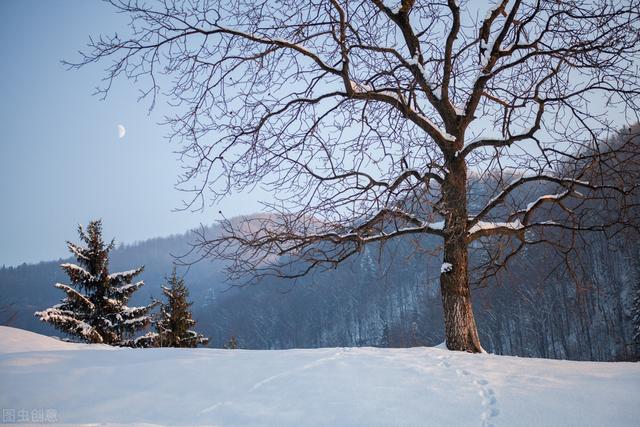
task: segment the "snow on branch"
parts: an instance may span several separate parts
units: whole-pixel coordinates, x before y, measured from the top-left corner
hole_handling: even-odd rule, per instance
[[[113,289],[114,294],[118,295],[119,299],[130,296],[131,294],[144,285],[144,281],[139,281],[135,283],[129,283]]]
[[[150,321],[150,317],[145,315],[146,316],[135,317],[137,318],[131,318],[124,321],[123,324],[132,327],[141,327],[149,323]]]
[[[523,176],[516,179],[502,189],[500,193],[494,197],[469,221],[469,225],[472,227],[494,209],[505,202],[506,198],[517,189],[528,183],[544,181],[554,183],[564,187],[572,187],[579,186],[595,190],[609,190],[625,194],[628,190],[614,185],[600,184],[593,184],[588,181],[578,179],[561,177],[548,173],[541,173],[528,176]],[[554,195],[552,195],[542,200],[552,200]],[[532,210],[540,204],[538,203],[531,206]]]
[[[154,347],[159,337],[159,334],[155,332],[147,332],[146,334],[141,336],[134,339],[130,343],[126,343],[133,347],[143,348]]]
[[[123,278],[129,278],[134,276],[138,274],[143,271],[143,267],[138,268],[122,272],[112,273],[108,275],[108,279],[111,280]]]
[[[79,259],[84,260],[89,260],[89,258],[85,253],[85,249],[82,248],[76,245],[71,242],[67,242],[68,249]]]
[[[470,239],[475,239],[479,237],[497,234],[510,233],[523,230],[524,227],[520,220],[513,220],[515,221],[505,222],[477,221],[468,231],[468,235]]]
[[[94,276],[87,271],[83,268],[75,264],[69,263],[64,263],[59,266],[65,270],[73,282],[87,282],[95,280]]]
[[[102,343],[103,339],[96,329],[87,323],[79,319],[75,318],[71,312],[54,308],[50,308],[43,311],[33,313],[41,320],[59,327],[63,327],[65,331],[94,343]]]
[[[112,273],[107,276],[107,278],[112,285],[113,286],[117,286],[123,283],[130,283],[131,279],[141,273],[144,269],[144,267],[140,267],[138,268],[122,272]]]
[[[453,266],[451,263],[445,262],[441,265],[441,271],[440,269],[441,274],[443,274],[451,272],[453,268]]]
[[[91,310],[94,308],[94,304],[87,298],[74,289],[67,285],[59,283],[57,283],[53,286],[62,290],[66,293],[68,298],[74,302],[81,304],[83,308]]]
[[[563,192],[555,194],[549,194],[538,197],[535,201],[529,203],[526,208],[522,211],[519,212],[523,213],[527,213],[546,201],[556,202],[568,196],[572,192],[569,190]]]
[[[438,86],[436,83],[430,80],[430,76],[425,70],[423,65],[421,64],[417,55],[415,55],[406,62],[411,66],[415,66],[418,70],[423,79],[432,91]],[[442,99],[442,92],[440,97]],[[433,95],[438,98],[435,94]]]
[[[129,307],[123,306],[119,314],[119,319],[123,319],[125,321],[122,323],[129,325],[135,324],[136,325],[141,325],[151,320],[148,314],[151,309],[157,305],[157,301],[147,306]]]

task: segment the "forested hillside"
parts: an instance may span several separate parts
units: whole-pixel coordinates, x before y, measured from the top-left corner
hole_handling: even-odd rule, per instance
[[[442,313],[438,280],[441,261],[437,254],[429,255],[437,241],[406,239],[387,243],[384,247],[370,246],[359,255],[333,270],[319,272],[300,280],[265,279],[256,284],[233,289],[224,279],[223,265],[218,262],[202,261],[183,271],[193,302],[193,312],[200,331],[211,338],[211,347],[222,347],[232,335],[237,337],[240,347],[260,349],[341,346],[379,346],[402,347],[437,344],[443,340]],[[557,267],[557,257],[543,247],[532,247],[513,261],[508,273],[473,291],[474,305],[485,350],[501,354],[585,360],[631,360],[639,358],[640,348],[632,340],[632,297],[640,282],[640,246],[632,236],[621,235],[610,241],[597,232],[586,235],[587,244],[581,245],[572,278],[567,268]],[[53,284],[67,279],[56,261],[0,269],[0,300],[2,304],[2,323],[38,332],[60,335],[46,324],[38,322],[32,313],[56,303],[63,295]],[[132,304],[142,304],[159,295],[164,276],[171,271],[172,255],[184,253],[196,236],[188,234],[156,239],[114,249],[111,264],[113,271],[145,264],[145,270],[140,276],[147,284],[133,297]]]

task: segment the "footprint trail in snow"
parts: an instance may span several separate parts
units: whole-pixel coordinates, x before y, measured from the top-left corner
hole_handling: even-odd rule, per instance
[[[499,410],[497,406],[497,402],[494,390],[490,386],[488,381],[466,369],[454,369],[457,375],[462,378],[468,378],[478,390],[478,393],[482,400],[483,411],[480,416],[482,427],[494,427],[494,426],[491,420],[499,415]],[[448,368],[452,367],[449,360],[453,357],[449,355],[447,356],[436,356],[436,358],[440,360],[437,365],[441,367]]]

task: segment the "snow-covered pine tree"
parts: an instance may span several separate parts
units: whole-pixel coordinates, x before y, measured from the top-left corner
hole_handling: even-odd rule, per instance
[[[108,274],[109,253],[114,247],[114,240],[106,246],[102,238],[102,220],[90,221],[86,232],[80,224],[78,230],[81,240],[87,247],[67,242],[69,250],[77,258],[77,264],[69,263],[61,264],[61,268],[69,275],[70,285],[56,283],[54,286],[64,291],[67,295],[61,302],[53,307],[34,313],[37,317],[71,336],[90,343],[101,343],[119,346],[131,346],[136,343],[131,339],[136,331],[149,325],[150,321],[149,312],[156,303],[139,307],[128,307],[127,303],[132,294],[143,285],[143,281],[132,282],[133,278],[143,272],[143,267],[124,272]]]
[[[162,301],[159,318],[155,323],[157,334],[155,341],[156,345],[162,347],[186,347],[193,348],[200,344],[207,345],[209,339],[191,329],[195,324],[190,309],[192,303],[188,301],[189,293],[183,279],[178,277],[174,268],[170,277],[167,278],[167,286],[163,286],[162,291],[167,300],[166,303]]]

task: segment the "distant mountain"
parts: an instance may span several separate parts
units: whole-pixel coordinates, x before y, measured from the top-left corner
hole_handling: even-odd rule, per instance
[[[59,334],[54,329],[35,319],[32,312],[48,307],[57,302],[64,294],[52,286],[57,282],[68,283],[68,278],[58,266],[64,262],[75,262],[75,259],[69,258],[56,261],[41,262],[37,264],[23,264],[19,266],[0,269],[0,322],[37,332],[51,334]],[[145,286],[135,293],[131,301],[133,305],[146,303],[152,297],[160,297],[164,276],[170,273],[174,259],[172,255],[181,255],[186,253],[194,239],[193,231],[184,234],[152,239],[130,245],[121,245],[111,252],[110,267],[111,272],[127,270],[144,265],[146,270],[139,277],[145,281]],[[192,300],[200,302],[227,288],[223,283],[222,266],[214,260],[198,263],[189,268],[187,273],[190,286]],[[74,241],[75,235],[70,233],[69,240]],[[216,230],[212,226],[208,231]]]
[[[196,312],[203,328],[217,347],[232,335],[238,336],[242,348],[272,348],[355,346],[380,346],[403,347],[438,344],[444,340],[439,285],[440,257],[427,255],[415,247],[434,248],[436,241],[391,241],[382,248],[371,246],[356,257],[335,269],[306,278],[294,284],[280,280],[270,280],[223,297],[214,306]],[[640,246],[635,239],[611,241],[599,234],[587,236],[576,261],[584,266],[584,275],[575,283],[564,269],[550,269],[557,264],[556,255],[538,247],[529,248],[511,264],[508,274],[502,275],[500,283],[492,281],[487,287],[473,290],[474,309],[485,350],[501,354],[584,360],[637,360],[640,355],[640,346],[634,342],[631,307],[633,292],[640,284]]]
[[[381,246],[373,245],[335,269],[316,273],[295,282],[272,278],[240,289],[226,282],[221,261],[203,260],[183,272],[190,291],[198,330],[211,337],[211,346],[222,347],[231,336],[236,336],[242,348],[269,348],[356,346],[363,345],[400,347],[437,344],[443,340],[442,313],[438,280],[441,261],[437,255],[429,255],[419,248],[434,248],[438,241],[425,237],[417,239],[398,239]],[[487,350],[501,354],[589,360],[631,360],[639,358],[640,348],[632,341],[631,307],[633,291],[640,283],[640,246],[635,239],[622,236],[612,241],[599,234],[590,234],[579,252],[586,274],[577,287],[563,271],[547,271],[552,255],[533,246],[515,261],[503,281],[473,291],[474,307],[483,344]],[[60,334],[34,318],[33,312],[57,303],[63,294],[52,284],[68,280],[59,267],[61,260],[0,269],[0,323],[50,335]],[[164,275],[170,272],[174,254],[184,254],[196,238],[192,231],[181,235],[152,239],[132,245],[118,247],[111,253],[111,271],[117,271],[145,265],[141,278],[147,283],[132,299],[132,304],[142,304],[159,295]],[[215,227],[207,232],[215,234]]]

